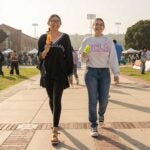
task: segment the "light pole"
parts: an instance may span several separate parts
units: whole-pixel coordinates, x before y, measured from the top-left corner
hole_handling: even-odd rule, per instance
[[[92,20],[96,18],[96,14],[87,14],[87,19],[90,20],[91,24],[90,29],[91,36],[92,34]]]
[[[36,27],[39,25],[37,23],[33,23],[32,25],[34,28],[34,36],[36,39]]]
[[[116,22],[115,24],[117,27],[117,31],[118,41],[119,39],[119,27],[121,24],[121,22]]]

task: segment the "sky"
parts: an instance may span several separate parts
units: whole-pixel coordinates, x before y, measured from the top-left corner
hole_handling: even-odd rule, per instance
[[[105,27],[104,34],[108,34],[110,33],[115,34],[120,33],[118,34],[126,33],[127,28],[131,26],[140,20],[145,20],[150,19],[150,0],[0,0],[0,24],[5,24],[17,29],[20,29],[24,33],[31,36],[35,36],[35,28],[37,37],[46,32],[48,28],[47,21],[51,14],[57,14],[61,17],[62,21],[62,25],[60,31],[70,34],[81,34],[81,35],[90,33],[91,21],[87,18],[87,14],[94,14],[98,17],[102,18],[105,23]],[[39,25],[35,27],[31,25],[35,23]],[[116,25],[117,22],[121,25]]]

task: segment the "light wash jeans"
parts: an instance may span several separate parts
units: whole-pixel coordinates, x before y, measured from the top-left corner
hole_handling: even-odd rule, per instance
[[[85,82],[87,87],[88,93],[88,97],[89,101],[88,105],[89,109],[89,120],[91,123],[91,127],[96,127],[98,125],[97,122],[97,102],[99,102],[99,106],[98,110],[99,116],[103,116],[106,110],[107,105],[108,103],[108,99],[110,84],[111,81],[109,68],[92,68],[88,67],[87,70],[87,72],[85,74]]]

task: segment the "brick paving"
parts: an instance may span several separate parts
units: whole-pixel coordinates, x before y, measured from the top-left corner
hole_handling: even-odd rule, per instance
[[[1,143],[0,150],[26,150],[27,147],[30,142],[36,131],[37,130],[51,130],[52,124],[50,123],[45,123],[31,124],[25,123],[27,124],[0,124],[0,130],[4,131],[14,130],[2,144]],[[100,149],[107,150],[132,150],[131,148],[121,143],[121,141],[117,135],[110,131],[117,129],[131,129],[140,128],[138,129],[146,128],[150,128],[150,121],[148,122],[149,121],[145,122],[113,122],[105,123],[105,125],[104,126],[100,128],[101,127],[98,128],[100,135],[98,138],[94,138],[94,142],[95,144],[96,150],[102,150]],[[74,129],[79,130],[86,129],[90,129],[90,127],[89,123],[61,123],[60,126],[60,130],[61,132],[61,128],[66,129]]]
[[[23,129],[27,129],[44,130],[50,130],[52,126],[52,123],[38,123],[32,124],[27,123],[19,124],[21,123],[17,124],[8,123],[6,124],[0,124],[0,130],[7,131],[12,130]],[[150,121],[144,121],[142,122],[108,122],[104,124],[103,128],[107,128],[120,129],[135,129],[150,128]],[[90,129],[90,124],[88,123],[60,123],[60,127],[64,129]]]

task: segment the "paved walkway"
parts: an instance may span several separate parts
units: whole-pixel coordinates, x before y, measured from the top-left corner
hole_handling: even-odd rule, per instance
[[[44,88],[39,87],[39,76],[34,77],[29,80],[27,80],[8,89],[0,92],[0,150],[52,150],[56,149],[67,150],[149,150],[150,148],[150,85],[136,82],[121,76],[120,79],[121,82],[119,86],[115,86],[112,81],[110,93],[111,96],[109,102],[108,108],[105,117],[105,125],[101,128],[99,127],[100,136],[97,138],[91,138],[89,132],[90,130],[88,120],[87,105],[87,92],[84,83],[83,78],[85,70],[79,70],[80,78],[80,85],[69,88],[64,93],[62,102],[63,108],[60,123],[60,133],[59,137],[62,143],[55,147],[52,146],[50,141],[52,117],[49,108],[47,95]]]

